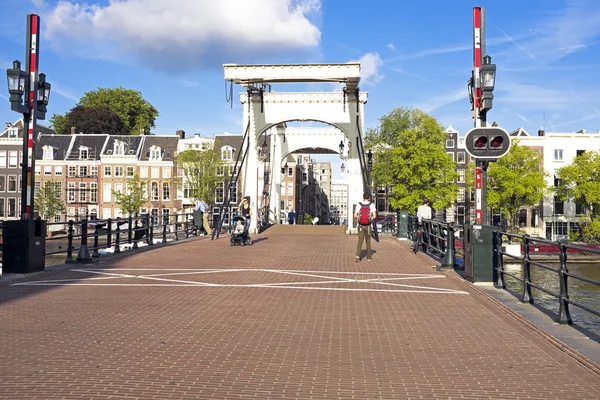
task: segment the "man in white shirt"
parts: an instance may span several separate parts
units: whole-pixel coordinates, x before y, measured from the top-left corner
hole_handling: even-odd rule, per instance
[[[429,207],[430,202],[428,199],[424,199],[422,205],[418,207],[417,213],[418,225],[422,225],[422,220],[425,219],[431,219],[432,215],[432,211],[430,205]]]
[[[362,244],[363,240],[366,242],[366,249],[367,253],[366,256],[368,261],[372,261],[371,242],[371,232],[372,226],[371,222],[376,218],[376,209],[375,204],[370,201],[370,193],[366,192],[363,195],[363,200],[355,206],[354,215],[357,221],[358,237],[355,262],[359,262],[361,257]]]

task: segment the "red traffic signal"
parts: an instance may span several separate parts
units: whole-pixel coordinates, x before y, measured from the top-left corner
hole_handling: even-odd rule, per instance
[[[470,130],[465,137],[465,147],[467,152],[473,157],[479,159],[495,159],[503,156],[510,150],[510,138],[508,134],[504,129],[497,127],[486,127],[484,128],[475,128]]]

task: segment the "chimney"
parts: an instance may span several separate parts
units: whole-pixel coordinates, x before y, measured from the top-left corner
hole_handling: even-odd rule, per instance
[[[74,135],[76,133],[76,129],[73,125],[71,128],[71,134]]]
[[[176,132],[176,136],[180,137],[178,138],[181,139],[185,139],[185,131],[181,130],[177,130]]]
[[[539,129],[538,132],[538,136],[545,136],[545,131],[543,129]]]

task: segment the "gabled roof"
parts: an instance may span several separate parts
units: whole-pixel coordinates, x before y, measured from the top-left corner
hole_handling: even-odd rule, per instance
[[[75,138],[69,153],[66,159],[78,159],[80,147],[87,147],[90,151],[88,156],[90,160],[91,159],[99,160],[103,148],[109,136],[107,135],[79,134],[71,135]]]
[[[74,139],[74,136],[68,135],[41,134],[38,138],[34,153],[36,160],[42,160],[43,156],[43,148],[46,146],[51,146],[54,151],[54,160],[64,160],[67,153],[69,149],[71,143]]]
[[[112,156],[114,149],[114,144],[117,139],[125,143],[124,155],[138,155],[141,147],[143,136],[133,135],[110,135],[102,153],[102,156]]]
[[[243,136],[241,135],[219,135],[215,136],[215,140],[214,145],[216,150],[220,151],[221,147],[228,146],[235,148],[237,152],[242,146],[242,142]]]
[[[13,124],[12,123],[10,127],[8,122],[7,125],[2,133],[0,133],[0,138],[4,138],[8,137],[8,130],[11,128],[18,128],[18,137],[21,138],[23,137],[23,119],[21,118]],[[36,124],[36,132],[34,132],[34,138],[41,134],[57,134],[54,130],[43,125]]]
[[[139,159],[142,161],[148,161],[150,154],[150,147],[155,146],[160,147],[163,151],[162,161],[174,161],[178,145],[179,137],[177,136],[167,136],[149,135],[144,137],[142,149]]]
[[[519,128],[509,133],[509,136],[530,136],[526,130],[524,128],[520,127]]]

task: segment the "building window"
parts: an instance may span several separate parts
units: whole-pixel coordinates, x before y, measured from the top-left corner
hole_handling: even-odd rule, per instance
[[[48,145],[43,147],[43,160],[53,160],[54,158],[54,154],[52,146],[48,146]]]
[[[462,164],[464,164],[466,161],[465,152],[464,152],[460,151],[462,152],[457,152],[457,163]]]
[[[88,167],[86,166],[79,166],[79,176],[82,177],[87,177],[88,175]]]
[[[293,196],[294,192],[294,182],[288,181],[287,184],[287,196]]]
[[[159,201],[159,194],[158,183],[156,182],[152,182],[151,185],[151,200],[154,201]]]
[[[152,208],[151,211],[151,221],[152,225],[158,225],[159,221],[159,217],[158,219],[159,214],[159,210],[156,208]]]
[[[293,177],[293,169],[294,168],[290,167],[288,169],[288,175],[289,177]]]
[[[90,184],[90,202],[95,203],[97,203],[98,198],[97,196],[98,192],[97,183],[93,182],[91,183]]]
[[[125,144],[124,142],[119,140],[115,140],[113,147],[114,153],[116,155],[123,155],[124,153]]]
[[[152,160],[162,160],[162,150],[160,147],[156,146],[151,146],[153,147],[150,147],[149,155],[149,159]]]
[[[75,177],[76,175],[76,166],[71,165],[71,166],[68,167],[68,176],[71,177]]]
[[[16,168],[18,165],[18,152],[16,151],[9,151],[9,162],[8,167],[11,168]]]
[[[41,175],[41,166],[37,165],[36,164],[34,171],[35,171],[35,175],[37,176]]]
[[[140,178],[148,178],[148,167],[140,167]]]
[[[222,148],[221,152],[221,156],[223,161],[231,161],[233,156],[233,150],[231,147],[227,146],[226,146]]]
[[[110,203],[111,201],[112,196],[111,183],[104,183],[103,190],[103,201],[106,203]]]
[[[460,202],[464,202],[465,200],[465,188],[463,187],[459,187],[458,190],[457,201]]]
[[[75,202],[75,184],[74,182],[70,182],[68,183],[67,198],[67,202],[71,203]]]
[[[134,167],[132,166],[127,166],[126,169],[126,176],[129,177],[133,177],[134,175]]]
[[[160,175],[160,167],[151,167],[151,178],[158,179],[160,178],[159,173]]]
[[[557,161],[562,161],[563,159],[563,149],[555,149],[554,152],[554,160]]]
[[[44,166],[44,174],[45,176],[49,176],[52,175],[52,167],[50,166]]]
[[[5,192],[6,188],[5,184],[6,176],[2,175],[0,175],[0,192]]]
[[[219,176],[224,176],[224,167],[222,166],[217,166],[216,169],[216,175]]]
[[[104,169],[104,177],[111,177],[112,175],[112,167],[110,166],[105,166]]]
[[[223,203],[224,193],[224,182],[217,182],[215,192],[215,203]]]
[[[169,179],[171,176],[171,167],[163,167],[163,172],[162,170],[163,175],[163,179]]]
[[[87,147],[81,146],[79,149],[79,158],[82,159],[88,159],[89,157],[89,150]]]
[[[85,203],[87,200],[87,195],[86,197],[87,189],[87,184],[84,182],[80,182],[79,185],[79,202],[81,203]]]
[[[447,153],[454,162],[454,153],[452,152],[447,152]]]
[[[2,217],[2,218],[6,216],[5,213],[5,198],[0,198],[0,217]]]
[[[8,131],[8,137],[13,139],[18,137],[18,128],[10,128]]]
[[[124,175],[124,168],[121,166],[115,166],[114,169],[114,177],[123,177]]]
[[[465,181],[465,170],[463,169],[459,169],[458,172],[458,183],[464,183]]]
[[[62,166],[55,166],[54,171],[55,176],[62,176]]]
[[[7,217],[16,217],[16,199],[14,198],[9,198],[8,200],[8,204]]]
[[[6,164],[7,156],[6,151],[0,151],[0,168],[6,168]]]
[[[121,183],[115,183],[114,185],[114,189],[115,195],[114,202],[117,202],[116,194],[118,193],[122,193],[123,191],[123,184]]]
[[[558,197],[559,196],[554,196],[554,207],[553,214],[556,215],[563,215],[564,213],[564,202],[560,201]]]
[[[163,200],[165,201],[169,201],[170,199],[170,187],[169,183],[163,183]]]
[[[15,175],[9,175],[8,178],[8,192],[17,192],[17,176]]]
[[[93,177],[97,177],[98,175],[98,166],[94,165],[95,166],[90,166],[90,176]]]
[[[585,150],[578,150],[577,149],[576,154],[577,157],[583,155],[585,152]]]
[[[446,142],[446,148],[454,148],[455,146],[455,144],[454,139],[447,139]]]

